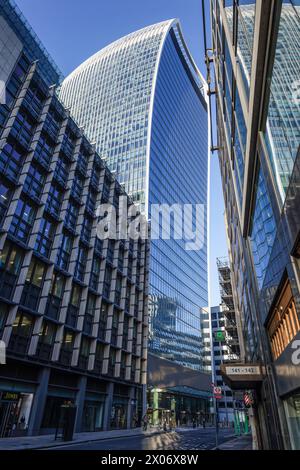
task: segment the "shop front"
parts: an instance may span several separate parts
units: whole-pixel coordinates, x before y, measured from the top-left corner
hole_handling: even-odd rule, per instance
[[[27,434],[28,425],[34,394],[32,393],[5,390],[0,392],[0,438],[22,436]]]
[[[212,424],[212,417],[210,413],[210,396],[208,392],[201,391],[187,387],[182,387],[178,386],[164,389],[153,388],[148,390],[148,417],[150,425],[159,426],[164,428],[185,427],[195,427],[208,425]]]
[[[82,432],[95,432],[103,430],[103,422],[105,403],[105,395],[100,395],[88,393],[84,405],[83,413]]]

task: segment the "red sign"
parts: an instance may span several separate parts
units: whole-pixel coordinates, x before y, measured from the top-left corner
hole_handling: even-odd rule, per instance
[[[213,392],[215,399],[221,399],[222,397],[222,388],[217,386],[214,386],[213,388]]]

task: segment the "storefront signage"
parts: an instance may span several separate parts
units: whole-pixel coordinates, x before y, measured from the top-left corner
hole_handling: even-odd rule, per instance
[[[2,392],[2,396],[1,399],[7,401],[18,401],[19,397],[19,393],[15,392],[11,392],[7,391],[8,392]]]
[[[260,375],[261,371],[259,366],[230,366],[226,366],[226,374],[229,375]]]

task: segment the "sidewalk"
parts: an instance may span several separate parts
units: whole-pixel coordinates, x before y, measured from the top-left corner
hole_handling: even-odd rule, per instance
[[[252,450],[252,438],[251,433],[250,435],[240,436],[228,441],[223,443],[219,445],[218,449],[221,450]],[[215,448],[212,450],[216,450]]]
[[[77,443],[91,442],[101,440],[138,436],[142,435],[149,436],[161,433],[164,431],[154,428],[144,431],[140,428],[136,428],[134,429],[128,429],[107,431],[95,432],[75,433],[72,441],[65,442],[60,439],[56,440],[54,434],[49,435],[29,436],[22,437],[4,438],[0,440],[0,451],[5,450],[20,450],[39,449],[55,447],[59,447],[65,445]]]

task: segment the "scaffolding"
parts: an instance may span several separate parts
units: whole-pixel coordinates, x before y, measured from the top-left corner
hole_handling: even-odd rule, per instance
[[[239,359],[240,351],[237,327],[236,318],[236,314],[234,305],[232,283],[230,265],[227,258],[218,258],[217,261],[221,301],[221,309],[224,314],[225,340],[227,346],[230,353],[229,358],[230,361],[235,361]]]

